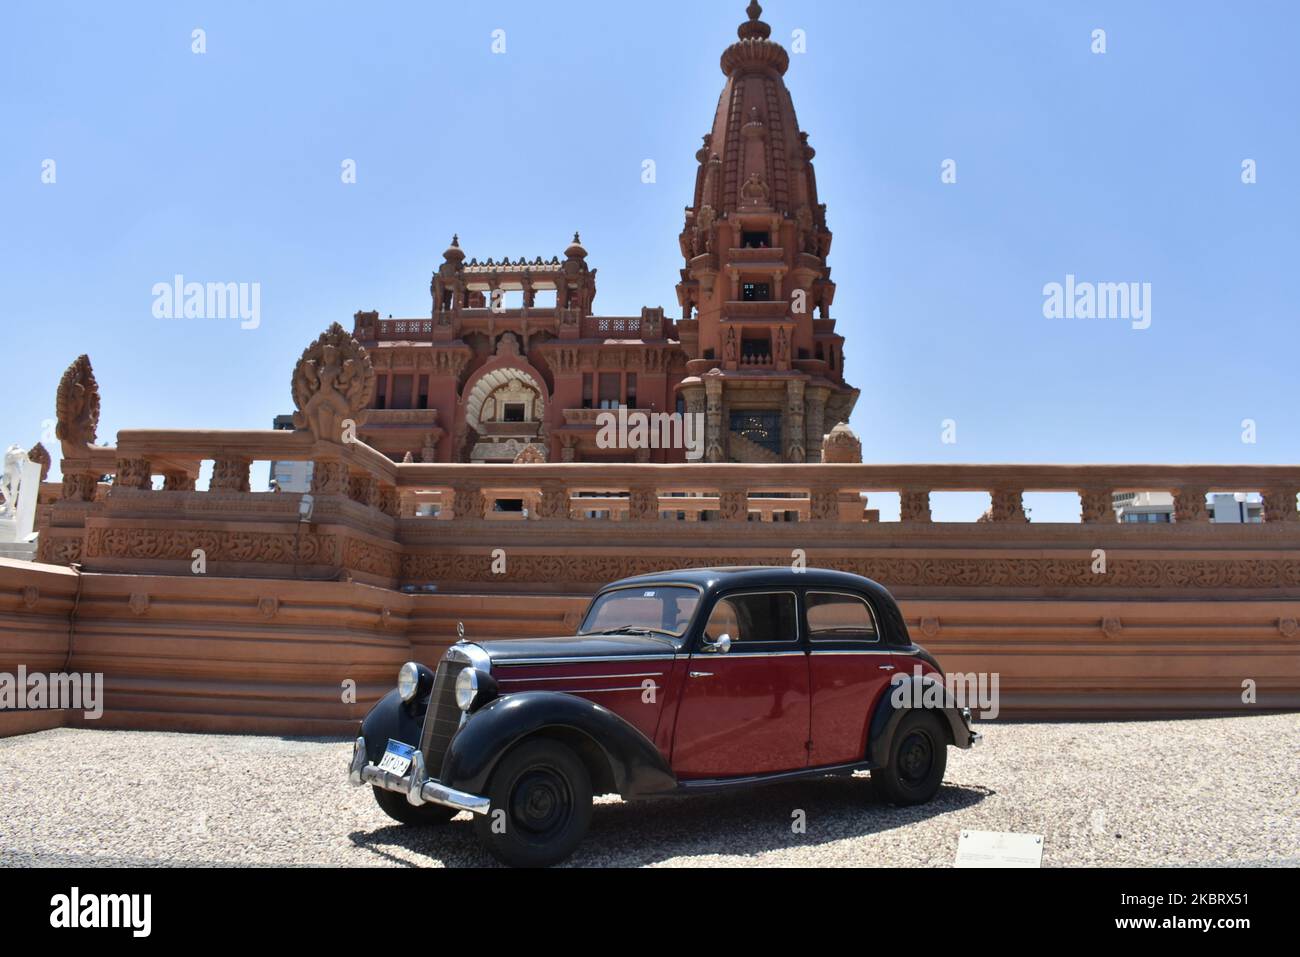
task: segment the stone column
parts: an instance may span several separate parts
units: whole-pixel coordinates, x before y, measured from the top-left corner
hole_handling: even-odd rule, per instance
[[[164,478],[163,491],[195,492],[196,477],[191,471],[172,471],[164,472]]]
[[[1297,495],[1299,490],[1294,487],[1281,487],[1262,490],[1264,513],[1264,521],[1268,523],[1300,521],[1300,515],[1297,511]]]
[[[1085,488],[1078,491],[1081,507],[1081,521],[1085,524],[1114,524],[1117,520],[1113,505],[1113,490],[1109,488]]]
[[[657,520],[659,516],[659,501],[657,489],[653,487],[637,486],[629,490],[629,519],[633,521],[644,521]]]
[[[1175,490],[1174,497],[1174,518],[1176,523],[1206,523],[1210,520],[1206,505],[1207,489],[1203,487],[1189,487]]]
[[[69,502],[92,502],[96,494],[99,475],[93,472],[77,471],[68,471],[68,467],[65,461],[62,482],[61,500]]]
[[[804,444],[805,462],[822,462],[822,442],[825,431],[825,411],[828,389],[815,387],[806,390],[804,403],[805,440]]]
[[[475,486],[457,486],[454,490],[453,509],[456,520],[471,520],[484,519],[486,512],[486,502],[481,489]]]
[[[127,489],[148,490],[152,489],[151,468],[149,459],[141,457],[126,459],[117,460],[115,487]]]
[[[312,495],[346,495],[349,491],[349,472],[345,463],[337,461],[317,460],[313,462],[311,489]]]
[[[991,506],[987,516],[989,521],[996,523],[1026,522],[1027,518],[1023,509],[1023,490],[1014,488],[998,488],[991,491]]]
[[[786,410],[783,416],[782,429],[785,462],[802,463],[806,460],[805,432],[806,428],[805,417],[805,385],[802,380],[790,379],[787,383]]]
[[[210,491],[225,491],[246,493],[250,492],[249,479],[250,458],[235,456],[228,456],[214,460],[213,472],[209,487]]]
[[[832,487],[816,487],[810,490],[810,520],[814,522],[827,522],[839,520],[839,488]]]
[[[722,462],[726,460],[726,439],[723,420],[723,382],[721,376],[706,376],[704,380],[706,394],[705,427],[705,460],[709,462]]]
[[[535,517],[541,519],[569,519],[571,512],[570,495],[567,487],[560,483],[554,482],[542,483],[540,500]]]
[[[928,523],[932,522],[930,504],[930,491],[923,489],[908,488],[900,491],[900,522]]]
[[[722,519],[729,522],[743,522],[748,521],[748,490],[720,490],[719,495],[719,512]]]

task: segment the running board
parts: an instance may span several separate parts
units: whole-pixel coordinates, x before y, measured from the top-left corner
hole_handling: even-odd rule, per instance
[[[817,777],[848,775],[858,771],[870,771],[878,766],[870,760],[845,764],[801,769],[769,774],[738,777],[683,780],[678,781],[678,791],[706,791],[767,784]]]

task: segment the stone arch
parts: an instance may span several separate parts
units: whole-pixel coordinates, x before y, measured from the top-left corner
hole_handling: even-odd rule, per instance
[[[518,364],[504,364],[483,368],[473,380],[467,383],[464,391],[465,399],[465,421],[468,426],[477,431],[481,430],[481,416],[485,400],[503,386],[519,381],[537,393],[539,404],[534,419],[544,422],[549,395],[548,390],[540,374],[530,366]]]

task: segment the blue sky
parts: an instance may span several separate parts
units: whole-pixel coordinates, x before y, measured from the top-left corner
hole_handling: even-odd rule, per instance
[[[8,2],[0,12],[0,293],[8,318],[2,443],[37,441],[62,370],[80,351],[90,353],[103,393],[102,442],[122,428],[261,428],[290,407],[289,376],[298,354],[326,326],[364,308],[408,317],[429,312],[429,277],[453,231],[474,256],[557,255],[577,228],[599,273],[598,312],[617,315],[675,302],[682,209],[691,197],[696,151],[724,81],[717,60],[744,14],[741,0],[680,2],[269,3],[62,3]],[[828,2],[772,0],[763,16],[787,48],[795,28],[808,38],[785,77],[811,145],[834,239],[835,315],[847,340],[847,377],[863,391],[853,420],[868,462],[1295,462],[1300,436],[1295,414],[1300,141],[1299,6],[1290,3]],[[154,319],[151,288],[180,272],[190,280],[261,283],[261,327],[242,331],[236,321]],[[1043,285],[1070,274],[1089,281],[1152,283],[1152,324],[1043,318]],[[941,443],[942,420],[957,421],[957,444]],[[1242,160],[1256,160],[1258,183],[1241,183]],[[944,159],[957,161],[957,183],[939,181]],[[207,53],[191,53],[193,29],[206,30]],[[341,183],[343,160],[357,161],[357,183]],[[1244,418],[1257,421],[1257,443],[1241,442]],[[644,159],[656,160],[657,182],[640,181]],[[1106,30],[1106,53],[1090,52],[1096,28]],[[44,160],[55,159],[57,182],[41,183]],[[491,52],[495,29],[505,30],[506,53]]]

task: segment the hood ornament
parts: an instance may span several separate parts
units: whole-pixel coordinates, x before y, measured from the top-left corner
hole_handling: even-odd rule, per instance
[[[456,628],[457,636],[460,641],[465,641],[465,627],[463,621],[458,621]]]

